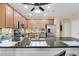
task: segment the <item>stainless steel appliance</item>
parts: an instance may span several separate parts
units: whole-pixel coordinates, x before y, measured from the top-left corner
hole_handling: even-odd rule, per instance
[[[47,37],[51,37],[56,36],[56,25],[52,24],[47,24],[46,29],[47,27]]]

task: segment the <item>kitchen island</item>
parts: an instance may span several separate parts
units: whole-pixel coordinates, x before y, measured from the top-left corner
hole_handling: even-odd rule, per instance
[[[49,38],[46,40],[49,47],[79,47],[79,43],[78,39],[70,37],[63,37],[61,41],[60,38],[61,37],[51,37],[53,38]]]
[[[64,47],[79,47],[79,41],[77,41],[74,37],[74,41],[70,36],[68,41],[68,38],[65,38],[64,36],[63,40],[60,40],[60,36],[59,38],[57,37],[52,37],[50,38],[44,38],[47,40],[40,40],[42,38],[38,38],[39,40],[32,40],[28,47],[33,48],[50,48],[59,47],[57,48]],[[66,41],[66,39],[67,39],[67,40]],[[72,44],[71,45],[71,43],[72,43]]]

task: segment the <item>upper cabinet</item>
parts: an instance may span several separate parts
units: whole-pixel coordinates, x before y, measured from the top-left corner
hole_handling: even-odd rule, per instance
[[[6,10],[5,6],[6,8],[5,4],[0,3],[0,28],[4,28],[5,26],[5,22],[6,14],[5,16],[6,12]]]
[[[0,28],[6,28],[4,27],[9,28],[18,28],[18,23],[25,25],[23,26],[26,27],[26,21],[25,17],[23,17],[20,13],[16,12],[18,11],[16,10],[9,5],[5,3],[0,3]]]
[[[54,24],[54,19],[47,19],[49,20],[49,24]]]
[[[23,20],[24,28],[27,28],[27,21],[24,17]]]
[[[13,16],[14,16],[13,12],[13,8],[9,7],[11,6],[6,5],[6,27],[14,28],[13,27],[14,23],[13,25],[14,20],[13,22],[14,19]]]
[[[27,27],[27,23],[26,18],[21,15],[19,15],[19,21],[22,26],[23,24],[24,29],[25,28]]]
[[[15,10],[14,12],[14,28],[18,28],[19,16],[19,15]]]

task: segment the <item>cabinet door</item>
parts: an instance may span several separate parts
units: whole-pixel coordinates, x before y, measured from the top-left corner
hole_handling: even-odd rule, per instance
[[[19,13],[19,20],[20,24],[23,24],[23,18]]]
[[[48,19],[49,23],[47,24],[54,24],[54,19]]]
[[[13,28],[13,8],[9,7],[11,6],[6,5],[6,27]]]
[[[5,4],[2,4],[1,2],[0,7],[0,28],[4,28],[5,26],[5,17],[6,11],[5,6],[6,8]]]
[[[25,18],[23,18],[24,29],[25,28],[27,27],[27,22]]]
[[[14,28],[18,28],[19,16],[19,15],[15,10],[14,12]]]
[[[26,28],[28,24],[27,23],[26,18],[24,18],[24,17],[20,15],[19,17],[19,21],[21,25],[22,23],[25,29]]]

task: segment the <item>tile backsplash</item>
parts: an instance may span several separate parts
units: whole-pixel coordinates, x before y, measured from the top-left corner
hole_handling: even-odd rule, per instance
[[[1,38],[2,40],[7,39],[13,39],[14,37],[14,32],[12,28],[2,28],[0,31],[1,34]]]
[[[12,29],[10,28],[2,28],[2,34],[11,34],[12,33]]]

